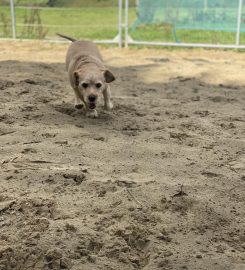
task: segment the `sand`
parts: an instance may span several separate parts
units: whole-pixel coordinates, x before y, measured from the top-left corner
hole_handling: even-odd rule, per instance
[[[99,107],[99,119],[89,119],[73,107],[73,93],[67,79],[64,62],[65,55],[68,44],[51,44],[39,42],[2,42],[0,50],[0,181],[0,270],[54,269],[91,270],[177,269],[204,270],[245,270],[245,187],[245,97],[244,54],[230,51],[200,50],[171,50],[102,48],[102,52],[106,63],[118,78],[112,85],[114,108],[110,113]]]

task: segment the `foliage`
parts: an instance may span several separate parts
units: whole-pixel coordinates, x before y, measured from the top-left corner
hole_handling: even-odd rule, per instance
[[[48,32],[48,29],[45,29],[42,24],[42,21],[40,15],[40,10],[36,9],[32,9],[29,15],[26,12],[24,19],[24,26],[21,35],[23,38],[27,38],[44,39]]]
[[[3,12],[1,12],[0,15],[0,21],[2,25],[2,28],[3,36],[9,36],[10,34],[10,24],[8,19],[5,13]]]

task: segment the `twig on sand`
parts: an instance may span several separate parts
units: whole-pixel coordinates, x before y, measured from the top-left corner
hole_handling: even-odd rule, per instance
[[[184,188],[183,183],[180,188],[180,191],[173,195],[173,197],[179,197],[184,196],[188,196],[188,194],[187,193],[183,191],[183,186]]]
[[[27,142],[22,143],[24,144],[37,144],[41,142],[42,141],[31,141]]]
[[[126,189],[128,193],[131,197],[136,203],[137,204],[141,207],[137,207],[143,209],[145,207],[147,210],[148,208],[148,207],[143,205],[139,200],[137,200],[130,190],[127,188]]]

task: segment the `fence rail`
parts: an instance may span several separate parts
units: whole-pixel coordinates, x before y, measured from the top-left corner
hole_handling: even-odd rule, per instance
[[[14,0],[9,0],[9,7],[4,6],[0,7],[0,29],[2,29],[2,39],[10,38],[17,39],[44,39],[56,42],[62,42],[62,40],[56,36],[55,32],[60,32],[77,38],[93,40],[98,43],[112,44],[116,44],[120,47],[127,47],[131,45],[190,47],[219,48],[226,48],[245,49],[245,8],[243,0],[198,0],[193,3],[188,0],[183,0],[181,7],[178,0],[166,1],[168,0],[115,0],[112,7],[102,7],[88,6],[81,8],[73,8],[28,6],[26,7],[15,5]]]

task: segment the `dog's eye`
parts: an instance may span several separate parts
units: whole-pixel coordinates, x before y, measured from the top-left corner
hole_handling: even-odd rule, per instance
[[[86,83],[82,83],[82,87],[84,88],[88,88],[88,84]]]
[[[101,83],[97,83],[96,86],[97,90],[98,89],[102,87],[102,84]]]

